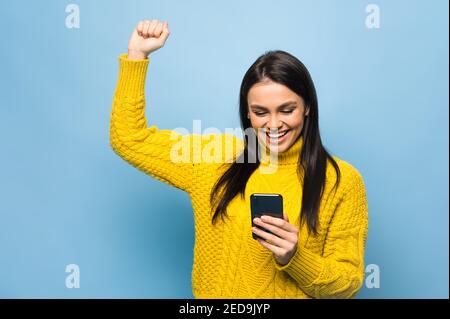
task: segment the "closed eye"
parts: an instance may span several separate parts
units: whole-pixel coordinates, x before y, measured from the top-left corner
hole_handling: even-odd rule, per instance
[[[290,114],[295,110],[293,109],[289,110],[286,110],[280,111],[281,113],[286,114]],[[254,114],[258,116],[262,116],[266,114],[268,112],[253,112]]]
[[[254,114],[258,116],[261,116],[267,113],[265,112],[254,112]]]

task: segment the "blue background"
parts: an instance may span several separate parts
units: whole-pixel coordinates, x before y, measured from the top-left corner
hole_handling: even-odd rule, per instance
[[[448,1],[344,1],[126,1],[54,1],[1,1],[0,34],[2,41],[0,88],[0,137],[1,141],[0,174],[0,297],[120,298],[191,298],[191,272],[194,242],[192,209],[188,195],[143,174],[116,156],[109,145],[109,116],[118,73],[118,55],[125,52],[131,31],[140,19],[168,19],[171,34],[164,48],[152,54],[146,86],[148,123],[166,129],[184,127],[192,132],[192,119],[202,119],[202,127],[238,127],[238,91],[244,73],[259,55],[270,49],[282,49],[294,54],[307,65],[317,86],[322,137],[326,146],[332,153],[354,165],[364,176],[369,204],[370,223],[365,263],[380,266],[381,286],[377,289],[362,288],[358,298],[449,298],[449,253],[448,88]],[[65,28],[66,6],[70,3],[79,4],[81,17],[79,30]],[[80,289],[65,288],[65,266],[72,263],[80,265]],[[380,5],[381,29],[367,29],[365,6],[371,3]]]

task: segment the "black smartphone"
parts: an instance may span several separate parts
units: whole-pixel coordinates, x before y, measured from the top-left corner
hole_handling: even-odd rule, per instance
[[[260,194],[251,194],[250,198],[251,208],[251,219],[252,225],[269,233],[271,232],[253,223],[253,219],[257,217],[261,217],[263,215],[267,215],[278,218],[283,218],[283,199],[281,194],[258,193]],[[253,239],[262,238],[252,232]]]

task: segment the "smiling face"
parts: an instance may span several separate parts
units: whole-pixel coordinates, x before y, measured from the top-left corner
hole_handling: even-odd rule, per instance
[[[304,117],[308,114],[309,110],[304,111],[306,108],[302,97],[301,97],[284,85],[269,81],[260,82],[252,86],[248,93],[247,99],[248,105],[248,114],[253,128],[257,133],[259,141],[273,152],[283,152],[290,148],[301,134],[304,124]],[[270,134],[273,130],[274,134]]]

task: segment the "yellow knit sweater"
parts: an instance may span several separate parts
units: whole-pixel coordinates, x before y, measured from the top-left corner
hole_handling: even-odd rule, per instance
[[[193,295],[197,298],[352,298],[363,284],[364,272],[364,254],[368,228],[368,210],[363,180],[359,172],[348,163],[335,157],[341,171],[341,182],[336,193],[331,191],[336,177],[335,170],[328,164],[326,176],[327,181],[320,209],[318,235],[309,235],[305,224],[300,228],[298,246],[295,254],[289,263],[283,266],[279,265],[269,251],[252,238],[249,197],[253,193],[278,193],[283,195],[283,208],[291,223],[299,227],[299,215],[302,196],[302,186],[296,175],[296,164],[303,142],[302,138],[279,156],[277,170],[271,174],[261,171],[269,163],[261,164],[248,181],[244,200],[237,196],[229,205],[227,211],[229,218],[212,225],[211,220],[209,196],[214,183],[225,170],[221,164],[231,158],[227,154],[236,158],[243,146],[242,140],[232,134],[219,134],[223,141],[220,146],[224,151],[207,148],[211,137],[217,137],[217,134],[203,135],[188,134],[182,135],[172,130],[163,130],[154,126],[148,127],[144,113],[145,107],[144,87],[149,59],[136,61],[128,60],[126,54],[119,55],[119,76],[112,107],[110,126],[110,142],[113,149],[119,156],[148,175],[187,192],[191,198],[194,212],[195,234],[194,259],[192,274]],[[187,161],[174,161],[171,157],[181,148],[185,147],[192,152]],[[206,152],[218,157],[220,161],[203,161],[201,156],[196,158],[196,152]]]

